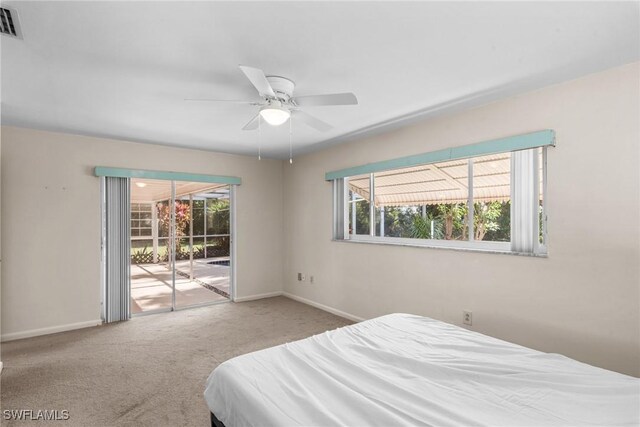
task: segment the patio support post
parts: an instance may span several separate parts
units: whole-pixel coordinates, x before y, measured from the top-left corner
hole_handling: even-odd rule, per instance
[[[170,219],[169,244],[168,260],[171,273],[172,294],[171,297],[171,311],[175,311],[176,307],[176,251],[175,251],[177,242],[176,241],[176,185],[175,181],[171,181],[171,198],[169,203],[170,209]]]
[[[381,206],[380,209],[380,215],[381,219],[380,226],[380,236],[383,237],[384,237],[385,233],[384,224],[384,218],[385,210],[384,206]]]
[[[189,237],[190,259],[190,279],[192,282],[194,278],[193,273],[193,194],[189,195],[190,210],[190,214]]]
[[[370,236],[376,236],[375,224],[376,220],[375,209],[375,190],[374,175],[375,174],[371,173],[369,182],[370,186],[370,222]]]
[[[473,179],[473,159],[468,159],[468,199],[467,203],[468,209],[467,215],[468,229],[468,241],[474,241],[474,219],[475,212],[474,208]]]
[[[208,201],[209,199],[205,197],[204,200],[204,259],[208,259],[207,250],[207,234],[208,226],[207,222],[208,212]]]
[[[351,232],[354,236],[355,235],[357,234],[356,229],[356,217],[357,219],[356,212],[356,207],[357,209],[356,200],[356,193],[352,191],[351,201],[352,211],[351,216],[352,214],[351,223],[352,223]]]
[[[151,205],[152,219],[152,235],[153,257],[153,262],[154,264],[158,262],[158,225],[157,210],[156,203],[152,201]]]
[[[422,217],[425,221],[426,219],[426,205],[422,205]]]

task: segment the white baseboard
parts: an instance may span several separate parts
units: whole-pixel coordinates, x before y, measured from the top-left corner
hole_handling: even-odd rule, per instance
[[[280,291],[276,291],[276,292],[267,293],[251,295],[248,296],[238,297],[235,298],[234,302],[242,302],[256,300],[266,298],[276,297],[284,294]]]
[[[290,293],[277,291],[275,292],[245,296],[236,298],[234,302],[242,302],[274,297],[279,296],[283,296],[314,307],[330,313],[357,322],[367,320],[363,318],[313,301]]]
[[[323,304],[319,303],[313,301],[287,292],[283,292],[282,295],[286,297],[294,300],[317,308],[330,313],[356,322],[360,322],[366,320],[366,319],[328,306]]]
[[[32,337],[79,329],[101,325],[103,320],[95,320],[75,323],[43,328],[5,334],[0,337],[0,341],[3,342]]]

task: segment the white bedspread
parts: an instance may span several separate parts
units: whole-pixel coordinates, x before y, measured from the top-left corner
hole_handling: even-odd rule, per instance
[[[640,425],[640,380],[578,362],[560,355],[543,353],[424,317],[402,314],[394,314],[381,317],[298,341],[237,357],[219,365],[208,378],[205,397],[211,411],[227,426],[394,426],[407,425],[460,426],[542,426],[551,425],[574,426],[590,425],[611,426]]]

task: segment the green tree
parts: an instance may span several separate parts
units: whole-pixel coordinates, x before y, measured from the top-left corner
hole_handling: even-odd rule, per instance
[[[418,215],[413,217],[413,221],[411,227],[411,237],[423,239],[442,239],[444,236],[444,232],[443,223],[435,218],[433,214],[429,214],[425,217]],[[433,236],[431,232],[432,222],[433,224]]]
[[[206,207],[207,217],[207,234],[229,234],[230,226],[230,208],[229,199],[208,199]]]
[[[480,202],[474,203],[474,240],[483,240],[488,231],[492,231],[494,232],[500,229],[500,225],[498,221],[502,214],[502,203],[495,201],[493,202]]]
[[[412,237],[412,228],[414,219],[418,213],[416,207],[410,206],[403,206],[399,207],[389,206],[385,207],[384,215],[385,235],[391,237]]]
[[[207,213],[207,235],[219,235],[230,234],[230,204],[229,199],[208,199],[206,211]],[[214,238],[207,238],[207,256],[228,256],[230,253],[230,240],[229,236],[219,236]]]
[[[369,201],[362,199],[357,201],[350,204],[350,209],[356,209],[356,228],[355,233],[360,235],[365,234],[369,234],[370,230],[369,224],[371,219],[369,217],[370,213],[369,209],[370,205]],[[352,215],[352,211],[350,211],[349,216],[351,222]],[[353,227],[353,224],[350,225]],[[352,232],[354,231],[350,230]]]
[[[467,228],[467,221],[466,219],[468,211],[466,204],[462,203],[456,203],[454,204],[441,204],[437,205],[438,212],[444,223],[444,239],[449,240],[455,239],[454,232],[463,240],[466,240]]]
[[[511,223],[511,212],[510,214],[511,206],[510,201],[506,201],[502,202],[490,202],[500,205],[500,212],[498,217],[494,220],[497,226],[487,230],[483,240],[491,241],[503,241],[507,242],[510,241]]]

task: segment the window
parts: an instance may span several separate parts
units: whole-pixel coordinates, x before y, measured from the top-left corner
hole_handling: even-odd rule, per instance
[[[473,191],[473,234],[472,239],[477,241],[511,242],[511,153],[497,154],[470,159],[471,167],[473,171],[472,185]]]
[[[131,203],[131,237],[142,237],[149,238],[152,234],[152,205],[147,203]]]
[[[527,149],[430,163],[339,178],[334,180],[334,239],[364,242],[445,247],[522,253],[541,254],[546,252],[546,215],[544,206],[546,147],[538,147]]]
[[[369,200],[370,196],[370,177],[368,174],[359,176],[352,177],[350,181],[348,206],[349,222],[349,234],[354,235],[369,235],[371,230],[371,212]]]

